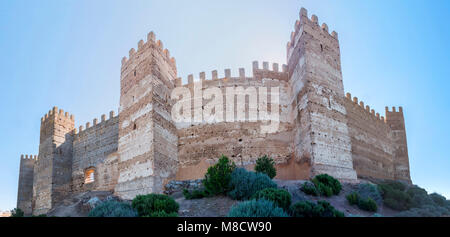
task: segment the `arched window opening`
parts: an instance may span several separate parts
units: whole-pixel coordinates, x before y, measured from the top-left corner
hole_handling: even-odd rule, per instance
[[[95,170],[94,168],[90,168],[85,171],[85,184],[92,183],[96,180],[94,178],[95,176]]]

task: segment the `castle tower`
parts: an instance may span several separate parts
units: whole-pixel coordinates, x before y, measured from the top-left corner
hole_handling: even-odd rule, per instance
[[[386,109],[386,122],[392,130],[392,137],[394,145],[394,170],[395,180],[402,180],[411,183],[410,172],[409,159],[407,145],[406,132],[403,112],[403,108],[399,106],[399,110],[398,112],[394,106],[391,112],[387,106]]]
[[[47,213],[55,204],[63,199],[70,191],[72,159],[72,148],[74,124],[74,117],[68,113],[55,107],[41,119],[39,154],[39,159],[35,162],[33,184],[33,214],[36,215]]]
[[[38,156],[26,155],[21,155],[20,164],[19,179],[18,188],[17,207],[23,211],[26,216],[30,216],[32,213],[32,206],[33,188],[33,184],[34,166]]]
[[[131,199],[140,194],[161,193],[167,179],[175,177],[178,158],[178,140],[176,128],[171,118],[171,108],[174,103],[170,100],[171,90],[175,87],[176,70],[175,59],[170,57],[168,49],[163,49],[162,41],[155,42],[155,36],[152,31],[148,35],[146,44],[142,39],[138,44],[138,50],[130,49],[129,58],[123,58],[121,72],[121,89],[119,123],[119,140],[118,144],[119,164],[119,175],[118,182],[115,188],[115,193],[122,198]]]
[[[306,9],[302,8],[300,12],[300,18],[295,25],[295,31],[291,35],[291,40],[287,46],[287,58],[291,89],[291,94],[294,111],[293,120],[295,124],[294,133],[294,155],[297,162],[306,162],[310,164],[310,176],[326,173],[343,180],[349,181],[356,180],[356,173],[352,165],[351,142],[347,125],[346,110],[344,104],[344,92],[342,76],[338,36],[336,32],[328,33],[328,27],[325,23],[319,26],[318,19],[314,14],[309,20]]]

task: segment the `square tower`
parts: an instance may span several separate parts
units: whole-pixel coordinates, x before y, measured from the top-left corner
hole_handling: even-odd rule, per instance
[[[306,9],[302,8],[300,12],[300,18],[295,25],[295,30],[291,35],[291,39],[287,46],[287,58],[291,89],[291,98],[293,106],[294,136],[294,155],[297,162],[306,162],[310,164],[310,177],[324,173],[329,174],[341,180],[351,181],[357,178],[352,162],[351,143],[347,125],[346,110],[344,104],[344,92],[341,68],[340,51],[338,37],[336,32],[328,33],[328,27],[325,23],[319,26],[318,19],[314,14],[309,20]]]

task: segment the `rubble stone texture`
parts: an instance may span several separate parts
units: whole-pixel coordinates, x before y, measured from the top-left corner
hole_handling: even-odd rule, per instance
[[[220,79],[217,71],[212,71],[210,79],[202,71],[197,81],[191,74],[186,85],[177,76],[176,61],[153,33],[149,33],[146,41],[139,41],[137,50],[131,49],[128,57],[122,58],[119,116],[110,113],[108,120],[105,115],[84,126],[74,129],[74,117],[55,107],[41,120],[41,135],[38,156],[22,157],[20,168],[18,199],[17,206],[25,211],[26,215],[46,213],[66,196],[91,191],[111,191],[123,199],[133,199],[137,194],[162,193],[178,181],[201,179],[207,170],[223,153],[240,166],[252,170],[257,158],[267,154],[275,159],[278,180],[295,180],[308,179],[318,174],[327,173],[343,181],[356,182],[358,178],[370,177],[411,182],[403,109],[386,109],[385,118],[344,91],[338,36],[334,30],[330,35],[327,24],[319,25],[317,16],[313,15],[309,18],[306,9],[302,8],[287,46],[287,65],[262,63],[262,69],[258,62],[253,62],[253,73],[248,77],[242,68],[237,76],[232,76],[229,69],[225,70],[224,77]],[[252,121],[249,116],[243,120],[228,120],[225,112],[219,121],[197,121],[193,113],[209,102],[201,94],[214,86],[223,94],[223,108],[233,114],[254,109],[253,102],[261,103],[261,99],[248,96],[247,88],[279,88],[279,102],[280,120],[278,131],[272,133],[261,132],[261,128],[267,121],[262,120]],[[193,95],[190,100],[194,123],[174,122],[171,112],[175,102],[171,96],[173,88],[185,87]],[[245,98],[245,103],[227,107],[229,89],[238,97]],[[86,170],[94,169],[94,183],[85,183]],[[271,111],[271,100],[267,99],[267,108]]]

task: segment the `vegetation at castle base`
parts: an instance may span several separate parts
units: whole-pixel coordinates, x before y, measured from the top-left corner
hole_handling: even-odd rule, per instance
[[[282,208],[285,210],[289,210],[289,208],[291,204],[291,194],[287,191],[283,189],[269,188],[256,192],[252,197],[252,199],[254,199],[258,200],[263,199],[268,200],[274,202],[277,206]]]
[[[435,217],[450,216],[450,201],[441,195],[436,193],[428,194],[427,191],[417,186],[411,186],[399,181],[384,181],[377,186],[380,191],[386,206],[392,209],[402,211],[395,216],[402,217]]]
[[[257,200],[253,199],[253,200],[243,202],[236,205],[232,207],[228,214],[228,217],[289,217],[289,215],[281,208],[271,201],[263,199]]]
[[[266,155],[265,156],[258,158],[256,161],[255,171],[258,172],[263,173],[267,175],[272,179],[276,176],[276,170],[274,160]]]
[[[245,200],[249,199],[256,193],[261,190],[268,188],[276,188],[277,186],[266,174],[253,172],[247,170],[243,168],[237,168],[231,173],[230,187],[230,191],[228,192],[228,196],[236,200]]]
[[[313,183],[308,181],[309,182],[305,182],[301,187],[301,191],[302,191],[306,194],[314,196],[318,196],[319,194],[319,193],[316,187]]]
[[[201,189],[189,191],[188,189],[184,189],[183,192],[183,196],[184,194],[185,199],[189,200],[196,199],[200,199],[202,198],[211,196],[205,189]]]
[[[205,178],[203,182],[206,192],[212,195],[225,194],[230,190],[230,185],[231,175],[233,171],[234,171],[236,167],[234,162],[230,161],[228,157],[222,155],[217,164],[214,165],[208,168],[206,175],[205,173]]]
[[[157,211],[152,213],[149,215],[143,217],[147,217],[156,218],[171,217],[178,217],[178,214],[174,212],[170,213],[166,213],[165,211]]]
[[[137,212],[140,217],[158,215],[155,213],[164,212],[167,214],[178,213],[179,208],[179,204],[172,198],[168,196],[160,194],[149,194],[147,195],[139,195],[134,198],[132,202],[132,206]]]
[[[24,212],[19,208],[13,208],[15,209],[11,210],[11,213],[10,217],[24,217]]]
[[[301,190],[305,193],[309,195],[317,196],[320,195],[328,197],[335,195],[339,195],[340,191],[341,191],[342,187],[341,183],[338,180],[331,176],[327,174],[316,175],[312,180],[312,182],[306,182],[302,185]]]
[[[290,207],[290,211],[289,212],[292,217],[345,217],[344,213],[341,212],[337,210],[329,203],[325,201],[319,201],[316,203],[308,201],[302,201],[294,204]]]
[[[384,203],[387,207],[395,210],[404,211],[410,209],[412,206],[412,200],[410,196],[406,193],[407,186],[403,183],[396,181],[386,181],[378,185],[378,187],[383,197]]]
[[[348,201],[350,205],[356,205],[362,210],[373,212],[375,212],[379,209],[377,203],[381,203],[382,202],[382,198],[376,186],[371,184],[359,184],[356,192],[353,192],[346,196],[346,198]]]
[[[89,212],[88,216],[91,217],[136,217],[138,214],[129,204],[121,202],[113,201],[107,201],[98,205],[93,209]]]

